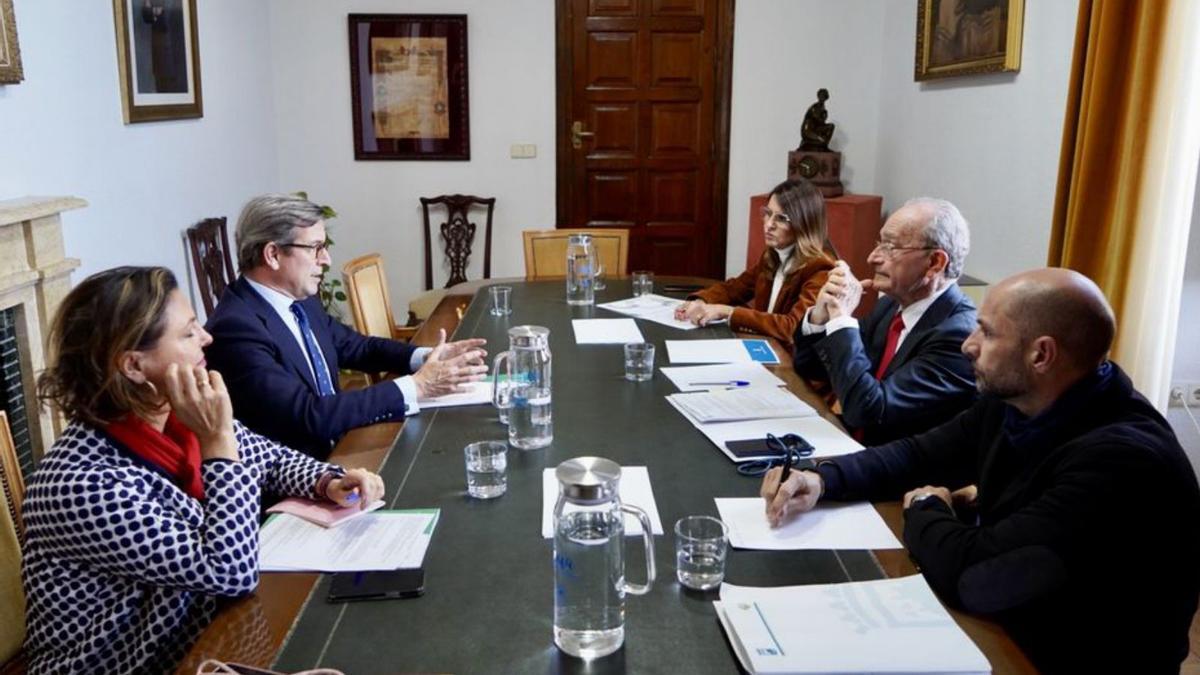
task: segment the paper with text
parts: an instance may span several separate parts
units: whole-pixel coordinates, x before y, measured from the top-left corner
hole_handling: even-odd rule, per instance
[[[682,321],[674,319],[674,311],[683,302],[677,299],[655,294],[649,294],[618,301],[600,304],[596,307],[646,320],[682,330],[691,330],[699,327],[687,320]]]
[[[670,363],[754,363],[779,364],[779,359],[768,342],[763,339],[705,339],[701,340],[667,340],[666,345]]]
[[[260,530],[260,571],[315,571],[328,572],[385,570],[420,567],[440,514],[439,508],[395,511],[377,511],[357,518],[337,528],[325,528],[287,514],[272,516]]]

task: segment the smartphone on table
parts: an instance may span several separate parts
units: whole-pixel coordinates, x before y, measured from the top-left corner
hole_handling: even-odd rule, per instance
[[[424,593],[424,572],[422,568],[380,571],[350,572],[334,573],[328,596],[329,602],[345,602],[350,601],[396,599],[418,597]]]

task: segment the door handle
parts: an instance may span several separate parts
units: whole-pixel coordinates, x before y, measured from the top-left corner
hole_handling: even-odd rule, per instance
[[[572,142],[573,149],[578,149],[582,148],[582,139],[585,137],[591,137],[595,135],[594,132],[587,132],[583,130],[583,122],[579,121],[574,121],[571,126]]]

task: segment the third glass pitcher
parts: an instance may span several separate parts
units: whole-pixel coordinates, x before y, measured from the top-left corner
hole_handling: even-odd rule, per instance
[[[507,380],[506,393],[508,412],[509,442],[514,447],[522,449],[536,449],[549,445],[553,439],[551,392],[551,355],[548,343],[549,329],[539,326],[523,325],[508,329],[510,348],[496,357],[494,368],[494,381],[498,386],[501,374]]]
[[[566,254],[566,292],[568,305],[589,305],[594,304],[594,290],[597,256],[590,234],[575,234],[569,236]]]

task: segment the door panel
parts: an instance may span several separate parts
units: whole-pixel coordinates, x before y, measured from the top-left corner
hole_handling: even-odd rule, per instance
[[[559,227],[622,227],[630,229],[630,266],[659,272],[720,277],[724,271],[728,157],[728,102],[732,31],[732,0],[558,0],[558,140]],[[573,122],[582,122],[584,134],[571,133]]]

